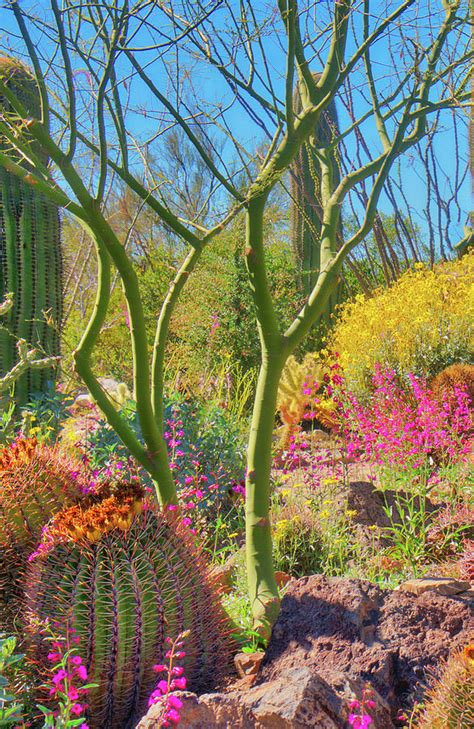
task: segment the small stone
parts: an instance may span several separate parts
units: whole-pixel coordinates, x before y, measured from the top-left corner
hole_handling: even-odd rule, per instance
[[[254,676],[257,674],[265,654],[262,652],[256,652],[252,653],[239,653],[233,658],[238,675],[242,678],[246,676]]]
[[[87,394],[83,393],[85,394],[79,394],[75,399],[73,404],[78,408],[86,408],[93,404],[93,400],[91,396],[92,395]]]
[[[220,588],[223,593],[227,594],[231,592],[233,588],[233,577],[235,570],[234,565],[226,562],[225,564],[216,566],[211,570],[211,578],[215,580],[216,586]]]
[[[275,577],[277,585],[280,588],[284,587],[292,578],[288,573],[281,571],[276,571],[275,573]]]
[[[425,578],[415,579],[409,580],[401,584],[398,589],[406,591],[416,595],[420,595],[425,592],[430,591],[434,591],[439,594],[447,596],[459,594],[470,590],[470,583],[465,581],[442,577],[427,577]]]

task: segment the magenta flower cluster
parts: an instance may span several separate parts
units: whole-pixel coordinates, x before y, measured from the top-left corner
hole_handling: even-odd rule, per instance
[[[138,471],[136,466],[133,462],[132,458],[121,460],[111,460],[103,468],[96,468],[90,471],[90,477],[86,483],[81,485],[81,489],[82,493],[87,494],[93,493],[100,484],[106,481],[139,481],[139,476]],[[89,458],[86,453],[80,458],[87,469],[89,466]],[[76,476],[76,471],[72,473]]]
[[[289,445],[282,455],[280,461],[281,469],[283,474],[298,471],[302,481],[312,488],[318,488],[329,478],[335,482],[343,482],[344,474],[343,449],[337,448],[311,447],[311,440],[304,431],[290,437]]]
[[[156,664],[153,668],[155,672],[163,675],[149,699],[149,706],[159,705],[160,709],[159,715],[157,719],[159,727],[165,727],[176,726],[180,720],[180,710],[183,704],[180,698],[174,692],[185,690],[187,682],[184,673],[184,668],[179,662],[185,657],[185,653],[182,649],[184,644],[183,639],[187,634],[186,632],[179,635],[174,641],[170,638],[166,638],[166,643],[170,646],[164,657],[168,660],[168,664]]]
[[[55,623],[54,632],[50,631],[52,638],[50,651],[47,657],[51,664],[51,676],[45,687],[48,691],[49,697],[54,700],[60,708],[52,711],[47,716],[47,720],[52,722],[53,727],[58,719],[62,720],[62,725],[68,726],[67,720],[73,721],[75,727],[78,719],[83,718],[88,705],[85,701],[88,692],[92,685],[87,683],[88,672],[78,652],[79,639],[74,628],[68,627],[64,638],[57,635],[56,631],[60,630],[61,626]],[[77,726],[81,729],[90,729],[85,721]]]
[[[348,716],[348,724],[355,729],[368,729],[369,726],[373,724],[373,719],[369,712],[369,710],[373,711],[376,707],[376,703],[372,698],[372,690],[367,687],[363,689],[361,701],[355,699],[349,703],[350,712]]]
[[[203,466],[198,452],[194,453],[195,457],[189,460],[182,449],[184,434],[182,419],[166,419],[166,429],[164,436],[170,457],[170,467],[174,474],[176,481],[182,483],[179,491],[180,507],[183,514],[182,523],[190,528],[191,532],[195,533],[193,518],[193,512],[201,506],[206,506],[220,488],[219,474],[211,473],[209,478],[203,471]],[[230,490],[245,498],[245,488],[243,483],[233,482]],[[174,504],[168,507],[170,511],[179,509]]]
[[[470,410],[470,399],[467,393],[459,388],[455,388],[451,396],[444,395],[442,400],[435,399],[425,381],[412,374],[408,375],[408,388],[401,387],[394,370],[377,366],[373,379],[373,392],[368,403],[361,402],[353,393],[340,390],[338,402],[341,408],[344,435],[347,442],[348,455],[355,457],[362,455],[370,461],[379,465],[399,468],[403,470],[425,466],[433,456],[452,462],[460,460],[469,450],[469,435],[472,429],[472,416]]]

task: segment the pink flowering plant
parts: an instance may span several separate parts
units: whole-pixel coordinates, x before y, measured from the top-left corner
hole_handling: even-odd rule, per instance
[[[361,458],[385,468],[406,471],[424,469],[437,463],[456,462],[464,458],[469,451],[470,446],[469,439],[472,432],[472,418],[469,395],[459,387],[454,388],[452,395],[444,394],[441,401],[434,398],[425,380],[408,373],[408,384],[406,388],[401,385],[394,370],[377,365],[372,381],[373,389],[369,402],[362,402],[352,393],[339,388],[338,401],[341,411],[342,431],[347,443],[348,456]]]
[[[164,439],[166,443],[170,468],[177,487],[179,499],[185,512],[202,511],[209,509],[231,507],[236,496],[241,502],[244,491],[243,483],[245,476],[245,457],[243,441],[238,425],[225,408],[212,403],[202,404],[195,398],[176,394],[165,399]],[[133,472],[133,464],[126,449],[110,427],[102,420],[99,428],[87,434],[87,440],[79,445],[84,449],[87,464],[96,476],[100,477],[119,462],[127,472]],[[134,403],[130,401],[122,408],[121,413],[141,441],[142,437]],[[145,485],[151,486],[151,480],[143,469],[139,469],[139,477]],[[192,515],[188,512],[187,516],[191,521]]]
[[[189,635],[189,631],[184,631],[178,635],[176,639],[166,638],[166,642],[169,647],[165,655],[168,663],[157,664],[153,667],[155,672],[162,675],[149,699],[149,706],[158,706],[158,715],[154,714],[154,720],[158,729],[175,726],[180,723],[180,710],[183,704],[180,698],[176,695],[176,691],[182,691],[186,689],[187,681],[184,675],[184,667],[180,664],[185,655],[183,649],[184,639]]]
[[[374,720],[371,714],[376,707],[376,703],[373,699],[373,692],[369,687],[365,687],[362,692],[362,697],[360,701],[357,699],[352,700],[349,704],[350,712],[348,716],[348,724],[355,729],[366,729],[374,725]]]
[[[211,509],[213,514],[213,531],[217,534],[219,530],[214,529],[215,524],[224,520],[230,526],[232,531],[242,526],[243,506],[245,491],[244,480],[229,479],[229,474],[220,465],[211,471],[208,467],[206,455],[192,444],[187,443],[183,420],[176,413],[166,421],[167,428],[164,434],[170,456],[170,467],[181,486],[178,492],[183,524],[189,527],[192,532],[196,533],[198,526],[201,533],[205,530],[205,516]],[[170,504],[169,509],[173,510],[178,507]],[[217,546],[213,544],[214,554]]]
[[[54,708],[38,705],[44,716],[43,729],[68,729],[75,727],[82,729],[89,729],[85,716],[87,708],[87,693],[98,684],[88,683],[88,672],[79,653],[79,644],[80,640],[73,627],[67,626],[64,634],[61,625],[49,622],[42,624],[41,628],[45,638],[50,644],[50,650],[47,657],[50,664],[50,677],[43,686]]]
[[[345,442],[349,459],[364,461],[376,467],[380,485],[394,490],[392,502],[386,501],[385,511],[390,523],[386,530],[392,543],[391,556],[410,564],[413,576],[421,574],[427,559],[431,559],[444,552],[447,543],[458,544],[465,526],[444,530],[442,544],[436,544],[429,537],[429,527],[435,515],[433,511],[433,496],[443,490],[443,479],[449,475],[450,468],[457,473],[470,451],[473,425],[470,397],[467,392],[456,386],[452,392],[443,394],[441,399],[435,398],[424,379],[409,373],[406,386],[401,383],[394,370],[377,365],[372,381],[373,390],[368,402],[363,402],[352,393],[345,390],[343,382],[334,389],[341,415],[341,434]],[[458,498],[454,492],[453,507]]]

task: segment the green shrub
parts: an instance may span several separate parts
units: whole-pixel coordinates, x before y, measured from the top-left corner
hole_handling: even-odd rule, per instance
[[[13,725],[18,725],[22,718],[22,705],[17,699],[12,689],[12,685],[14,681],[16,669],[19,663],[23,660],[24,656],[20,654],[15,654],[16,642],[16,637],[6,637],[0,633],[0,726],[3,727]]]
[[[181,493],[188,492],[191,487],[198,488],[206,493],[201,503],[203,509],[217,505],[222,509],[231,509],[235,498],[240,498],[245,471],[245,447],[240,425],[228,411],[214,403],[205,404],[196,399],[176,394],[165,401],[165,439],[168,445],[174,475]],[[115,462],[126,464],[129,458],[129,453],[116,434],[104,420],[97,416],[94,429],[89,430],[82,445],[90,467],[94,469],[103,469]],[[141,439],[141,434],[134,402],[128,402],[121,412]],[[74,430],[74,420],[66,426],[69,433],[68,440],[71,441],[71,434]],[[150,486],[149,477],[142,471],[143,482]],[[215,515],[215,508],[210,509]]]

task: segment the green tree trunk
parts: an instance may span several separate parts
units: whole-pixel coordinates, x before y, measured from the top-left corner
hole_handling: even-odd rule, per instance
[[[265,353],[259,374],[248,446],[246,489],[246,555],[249,592],[255,628],[264,637],[268,637],[269,628],[275,621],[278,614],[280,602],[274,572],[272,550],[272,539],[270,517],[270,477],[272,454],[272,442],[278,386],[285,359],[283,355],[269,355]]]

